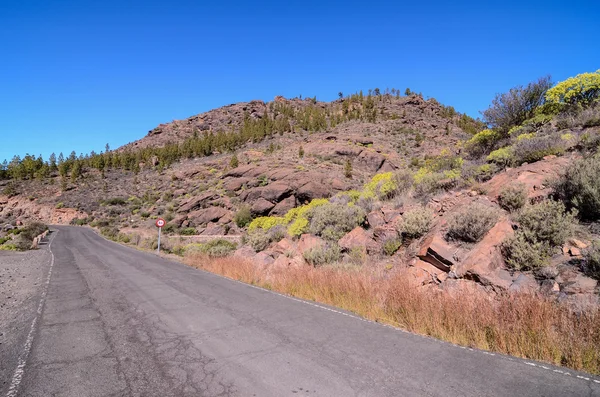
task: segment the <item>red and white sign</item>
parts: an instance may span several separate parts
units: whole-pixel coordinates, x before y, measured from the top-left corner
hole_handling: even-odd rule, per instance
[[[163,227],[166,225],[166,221],[164,219],[160,218],[159,217],[156,221],[156,225],[158,228],[162,228]]]

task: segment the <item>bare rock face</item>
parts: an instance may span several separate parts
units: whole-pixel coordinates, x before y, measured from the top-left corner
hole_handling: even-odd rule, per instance
[[[502,289],[508,289],[512,284],[513,280],[509,272],[505,269],[504,260],[500,250],[500,246],[503,241],[514,234],[511,223],[507,220],[501,220],[492,228],[480,242],[476,244],[463,261],[456,264],[453,268],[453,272],[460,278],[470,278],[480,282],[484,285],[488,285]]]
[[[381,246],[373,239],[371,234],[361,227],[357,225],[357,227],[343,237],[339,241],[339,246],[343,249],[347,251],[351,251],[353,249],[359,249],[364,251],[368,253],[379,253],[381,250]]]
[[[275,207],[275,204],[261,197],[260,197],[252,204],[251,211],[254,215],[265,215]]]
[[[497,197],[504,187],[516,182],[524,184],[528,193],[529,199],[533,201],[539,201],[545,198],[551,193],[551,189],[546,185],[546,181],[557,177],[566,167],[572,160],[567,157],[560,157],[558,158],[546,159],[516,168],[507,170],[495,176],[483,185],[487,189],[489,197]]]
[[[360,164],[366,169],[372,172],[377,172],[381,167],[385,161],[385,157],[381,154],[371,150],[363,150],[357,158],[357,162]]]
[[[230,178],[225,181],[223,185],[224,189],[228,191],[236,191],[242,188],[242,186],[246,185],[250,182],[250,178],[247,178],[241,177],[239,178]]]
[[[204,209],[194,211],[188,214],[188,218],[191,224],[198,225],[205,224],[210,222],[217,221],[222,217],[230,213],[229,211],[221,207],[214,206]]]
[[[211,200],[218,197],[215,193],[210,191],[206,191],[198,196],[190,198],[186,203],[180,206],[177,212],[180,213],[185,213],[204,206]]]
[[[508,289],[510,292],[523,293],[533,293],[539,290],[539,286],[536,280],[531,274],[520,273]]]
[[[201,234],[204,235],[216,236],[225,234],[225,230],[224,226],[219,224],[213,223],[209,223]]]
[[[325,241],[322,238],[308,234],[303,234],[300,238],[297,246],[297,250],[299,254],[303,255],[307,251],[313,248],[317,247],[321,247],[325,245]]]
[[[367,216],[367,219],[370,227],[373,228],[384,225],[386,222],[381,211],[377,210],[379,211],[374,211],[370,212]]]
[[[421,247],[417,255],[420,259],[431,264],[442,271],[449,272],[452,267],[457,263],[455,257],[458,250],[446,241],[444,239],[438,232],[434,232],[424,239],[421,245]]]
[[[282,216],[284,215],[290,210],[296,206],[296,200],[295,196],[292,195],[284,199],[275,205],[274,207],[268,215]]]
[[[571,295],[576,294],[595,294],[598,285],[597,281],[578,272],[573,267],[566,265],[568,266],[562,266],[559,270],[559,276],[555,279],[559,283],[561,292]]]

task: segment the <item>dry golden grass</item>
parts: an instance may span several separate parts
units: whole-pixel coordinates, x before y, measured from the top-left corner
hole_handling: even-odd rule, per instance
[[[453,343],[536,360],[544,361],[595,374],[600,374],[600,310],[584,313],[575,313],[567,307],[536,295],[527,294],[499,295],[493,299],[483,294],[461,290],[452,292],[421,288],[410,285],[405,279],[378,271],[310,267],[277,269],[257,265],[239,258],[210,258],[199,255],[193,255],[185,258],[187,264],[236,280],[270,289],[282,293],[343,308],[369,319],[387,323],[419,334],[431,336]]]

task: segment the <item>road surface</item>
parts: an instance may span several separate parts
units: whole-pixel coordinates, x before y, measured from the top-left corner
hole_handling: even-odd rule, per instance
[[[233,281],[107,241],[85,228],[59,227],[49,247],[54,258],[46,294],[40,293],[42,304],[31,329],[22,330],[31,344],[24,343],[18,356],[2,357],[3,366],[22,364],[10,380],[10,396],[299,396],[600,396],[600,378],[544,364],[462,348],[360,319],[345,312],[284,296]]]

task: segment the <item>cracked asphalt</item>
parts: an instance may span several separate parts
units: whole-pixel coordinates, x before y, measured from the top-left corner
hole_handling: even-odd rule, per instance
[[[42,313],[36,326],[32,346],[18,390],[20,396],[335,396],[600,396],[600,378],[547,365],[465,349],[384,326],[236,282],[104,240],[89,229],[59,226],[51,246],[55,261]],[[0,357],[3,364],[16,362],[14,348],[4,350],[8,356]]]

